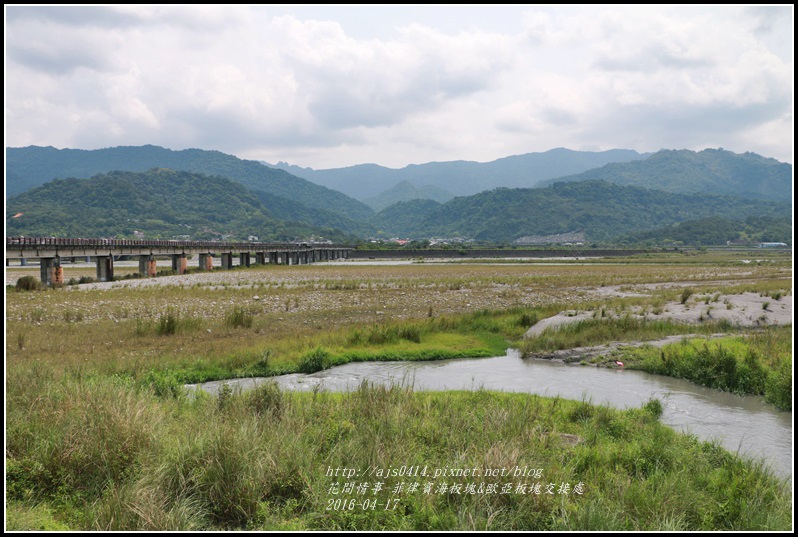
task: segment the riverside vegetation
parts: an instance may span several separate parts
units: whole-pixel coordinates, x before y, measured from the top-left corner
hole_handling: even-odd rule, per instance
[[[415,393],[410,386],[376,387],[365,385],[352,393],[285,393],[269,383],[245,394],[224,389],[218,397],[186,392],[181,385],[208,380],[320,369],[354,360],[435,358],[496,355],[519,343],[528,326],[563,309],[655,307],[680,298],[684,289],[707,294],[735,289],[782,296],[791,292],[791,261],[774,255],[760,263],[744,263],[730,255],[722,263],[676,262],[660,259],[604,265],[455,265],[262,267],[248,270],[28,291],[7,290],[6,522],[9,529],[328,529],[382,529],[783,530],[792,527],[790,487],[758,464],[736,458],[716,445],[677,433],[657,422],[663,407],[654,399],[640,409],[623,411],[555,398],[487,392]],[[516,485],[584,484],[584,494],[462,494],[470,480],[456,477],[446,482],[462,488],[438,493],[392,494],[399,478],[385,479],[383,490],[367,493],[381,504],[379,509],[356,508],[343,510],[330,503],[342,479],[328,475],[327,468],[399,468],[405,464],[439,468],[538,468],[541,479],[513,480]],[[722,388],[768,395],[768,378],[792,372],[789,329],[741,330],[726,325],[736,334],[718,343],[683,343],[667,349],[638,349],[641,368],[649,361],[672,363],[676,377],[686,370],[713,371],[711,354],[747,380],[727,380]],[[696,328],[658,321],[627,336],[646,339],[668,333],[696,333]],[[619,337],[617,328],[592,329],[591,342]],[[384,508],[392,498],[400,498],[395,508]],[[687,355],[700,356],[692,366]]]

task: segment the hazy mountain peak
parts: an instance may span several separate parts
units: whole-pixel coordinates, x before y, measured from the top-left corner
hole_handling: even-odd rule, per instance
[[[498,187],[532,187],[544,180],[581,172],[613,162],[626,162],[641,159],[647,156],[632,150],[617,149],[597,152],[577,151],[564,148],[556,148],[543,152],[508,156],[488,162],[478,162],[466,160],[439,161],[408,165],[399,169],[385,167],[377,164],[362,164],[341,168],[315,170],[292,165],[278,165],[283,169],[316,183],[342,192],[360,201],[372,200],[401,182],[408,181],[413,184],[439,188],[456,196],[470,195]]]

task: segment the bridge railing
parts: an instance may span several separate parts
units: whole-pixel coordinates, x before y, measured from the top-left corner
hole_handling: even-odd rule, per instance
[[[279,243],[243,242],[208,241],[172,240],[143,240],[99,238],[71,238],[49,237],[7,237],[7,247],[45,246],[66,247],[91,247],[118,248],[122,247],[143,248],[151,247],[158,248],[200,248],[246,250],[253,251],[262,249],[266,250],[275,248],[296,250],[320,248],[334,249],[347,248],[347,246],[333,245],[315,245],[307,243]]]

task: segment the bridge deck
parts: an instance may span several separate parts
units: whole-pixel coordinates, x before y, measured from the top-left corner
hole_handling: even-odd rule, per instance
[[[10,237],[6,239],[6,265],[12,259],[39,259],[41,263],[41,279],[47,286],[63,282],[63,274],[59,259],[79,257],[96,258],[97,278],[101,281],[113,280],[113,259],[119,256],[139,256],[141,275],[155,276],[154,256],[172,256],[172,268],[179,274],[186,272],[186,256],[199,256],[199,270],[212,270],[211,256],[217,255],[222,257],[222,268],[228,269],[233,267],[232,256],[240,255],[242,265],[250,266],[250,257],[254,255],[256,264],[302,264],[346,258],[353,249],[346,246],[325,244],[201,241],[105,239],[98,238]]]

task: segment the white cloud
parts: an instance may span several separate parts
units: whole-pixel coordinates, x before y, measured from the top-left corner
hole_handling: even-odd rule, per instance
[[[379,8],[350,9],[343,24],[330,19],[331,10],[314,20],[304,7],[296,17],[286,7],[275,17],[273,8],[128,6],[122,8],[6,7],[6,143],[11,146],[32,144],[88,148],[151,143],[174,148],[197,147],[222,150],[248,158],[288,161],[318,168],[370,161],[395,166],[431,160],[488,160],[511,154],[561,147],[626,147],[646,151],[667,147],[749,149],[784,160],[791,160],[792,124],[792,10],[726,8],[524,7],[484,11],[484,24],[476,24],[473,9],[460,30],[428,18],[409,23],[407,13],[391,31]],[[368,33],[369,17],[374,17],[374,32]],[[346,31],[357,19],[357,33]],[[456,8],[442,12],[456,18]]]

